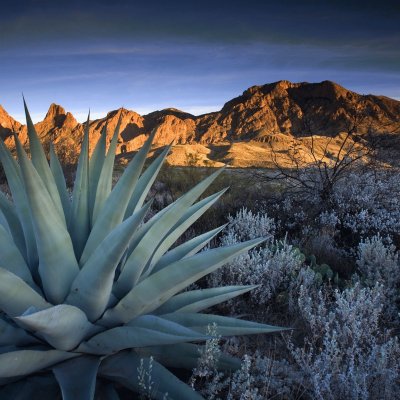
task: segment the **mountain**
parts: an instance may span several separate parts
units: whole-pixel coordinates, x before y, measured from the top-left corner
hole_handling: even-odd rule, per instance
[[[157,111],[144,115],[122,108],[109,112],[106,117],[89,122],[91,149],[97,140],[106,124],[109,138],[121,116],[121,124],[118,148],[119,153],[129,153],[138,149],[144,142],[152,130],[156,128],[155,147],[160,147],[174,142],[174,147],[168,159],[171,164],[186,165],[190,154],[195,154],[198,165],[228,163],[234,166],[269,166],[271,162],[271,143],[282,153],[295,144],[304,146],[310,135],[314,135],[320,142],[322,147],[327,140],[335,153],[334,142],[340,143],[340,135],[350,130],[364,137],[378,136],[400,137],[400,102],[383,96],[361,95],[351,91],[331,81],[325,81],[318,83],[292,83],[288,81],[280,81],[260,86],[252,86],[241,95],[227,102],[220,111],[197,116],[172,108]],[[44,120],[35,125],[37,131],[44,141],[51,139],[56,145],[66,145],[72,151],[77,148],[83,134],[84,124],[78,123],[71,113],[67,112],[59,105],[51,104]],[[8,146],[13,147],[12,132],[16,132],[24,144],[27,140],[26,127],[13,120],[0,105],[0,134]]]
[[[19,132],[21,129],[22,125],[11,117],[4,109],[0,104],[0,136],[3,140],[9,136],[14,132]]]

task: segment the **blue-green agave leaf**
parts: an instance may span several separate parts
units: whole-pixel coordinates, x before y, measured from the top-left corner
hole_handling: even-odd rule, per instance
[[[50,141],[50,167],[59,193],[66,221],[70,220],[69,219],[71,204],[68,191],[66,185],[66,183],[62,168],[58,158],[55,152],[53,143]]]
[[[162,241],[152,256],[150,261],[139,279],[145,279],[152,271],[155,265],[166,252],[186,230],[206,212],[222,195],[227,190],[225,189],[208,197],[191,206],[174,227],[170,231]]]
[[[186,334],[167,333],[163,331],[156,330],[134,326],[121,326],[106,330],[94,336],[89,340],[83,343],[78,347],[77,351],[92,354],[104,355],[116,353],[122,350],[140,347],[196,341],[205,341],[210,337],[190,330],[186,331],[182,329]],[[171,331],[176,332],[178,328],[175,328]]]
[[[112,181],[114,165],[116,149],[118,141],[118,137],[121,123],[122,114],[120,114],[108,151],[103,163],[101,172],[98,181],[96,194],[94,203],[93,216],[93,223],[95,223],[96,219],[103,207],[106,200],[111,192],[112,185]]]
[[[119,225],[106,237],[98,248],[83,266],[71,286],[71,291],[66,300],[67,303],[77,306],[85,312],[90,321],[95,321],[102,315],[108,303],[111,294],[115,271],[126,249],[133,234],[143,219],[151,205],[151,201],[140,210],[135,213],[128,219]]]
[[[113,383],[98,379],[97,384],[95,396],[96,400],[120,400],[120,398],[115,388]]]
[[[34,344],[38,344],[41,342],[34,337],[28,334],[25,330],[18,327],[14,325],[11,321],[7,321],[0,317],[0,346],[9,345],[14,345],[21,346]]]
[[[0,228],[2,228],[7,235],[11,235],[10,227],[9,226],[6,218],[0,207]]]
[[[89,161],[89,205],[91,226],[92,228],[94,223],[93,218],[93,213],[96,196],[97,188],[99,179],[102,169],[105,157],[106,149],[107,127],[107,121],[102,129],[101,135],[96,145],[91,157]]]
[[[115,285],[114,290],[118,297],[125,295],[138,281],[143,271],[153,255],[155,247],[160,243],[185,213],[187,210],[208,187],[224,169],[220,169],[205,179],[180,198],[160,216],[156,223],[151,226],[129,256],[121,273]]]
[[[0,209],[0,226],[2,226],[7,232],[11,234],[10,228],[7,220],[3,212],[2,210],[1,212],[1,206]]]
[[[251,285],[247,286],[226,286],[214,288],[188,291],[175,295],[154,312],[159,315],[176,312],[181,313],[196,313],[203,310],[226,301],[243,294],[259,286],[257,285]]]
[[[49,195],[44,186],[43,182],[23,149],[18,139],[16,139],[17,150],[26,191],[29,201],[39,256],[39,272],[41,279],[44,292],[48,300],[53,303],[62,303],[69,291],[70,286],[73,280],[79,271],[78,264],[76,260],[70,236],[63,221],[55,208]]]
[[[11,317],[15,317],[21,315],[30,307],[35,307],[38,309],[45,309],[51,306],[51,304],[47,303],[45,299],[18,276],[3,268],[0,268],[0,310],[4,312]]]
[[[165,394],[168,393],[168,400],[202,400],[203,398],[200,394],[184,383],[159,363],[148,358],[141,358],[132,352],[127,351],[116,354],[103,360],[99,369],[100,374],[108,379],[113,380],[125,386],[131,390],[141,393],[142,388],[139,381],[138,370],[150,371],[150,362],[151,364],[151,375],[153,386],[150,394],[151,398],[158,400],[165,400]],[[141,394],[146,395],[146,393]]]
[[[5,146],[2,140],[0,140],[0,159],[2,163],[12,195],[15,206],[16,212],[20,221],[24,236],[24,240],[26,247],[25,259],[26,259],[33,274],[36,273],[38,257],[30,210],[28,201],[21,175],[19,166],[8,150]],[[6,207],[3,200],[1,203]]]
[[[167,155],[170,150],[171,146],[167,146],[162,152],[151,164],[142,175],[139,179],[136,186],[132,196],[131,197],[125,214],[125,218],[129,217],[132,213],[141,208],[151,187],[153,184],[160,170]]]
[[[152,227],[161,217],[173,204],[174,204],[174,202],[157,213],[142,225],[134,235],[130,243],[129,248],[127,252],[127,259],[131,254],[132,252],[140,242],[146,234]]]
[[[90,227],[89,200],[89,119],[90,115],[88,115],[81,151],[79,158],[72,198],[71,210],[70,211],[68,227],[74,248],[76,258],[79,260],[89,235]]]
[[[68,360],[56,365],[52,370],[60,386],[63,400],[90,400],[94,399],[97,373],[101,359],[97,357],[85,355],[80,357]]]
[[[86,262],[102,241],[109,233],[114,228],[121,223],[125,214],[126,208],[142,169],[152,142],[155,132],[155,130],[130,163],[108,197],[102,209],[95,222],[87,242],[81,258],[80,263],[82,265]]]
[[[53,203],[63,222],[65,225],[65,218],[58,190],[55,182],[40,140],[37,134],[29,113],[26,103],[24,98],[24,106],[27,124],[27,129],[32,162],[37,171],[41,177],[46,188],[53,202]]]
[[[0,190],[0,209],[7,223],[10,232],[13,238],[16,245],[27,262],[26,244],[25,243],[24,233],[15,208],[14,204],[11,203],[4,194]]]
[[[1,266],[6,269],[13,273],[22,279],[32,287],[36,289],[36,287],[29,269],[24,259],[16,245],[13,239],[3,226],[0,225],[0,246],[1,262]]]
[[[176,262],[151,275],[130,290],[126,296],[122,298],[114,308],[107,310],[102,319],[104,324],[108,326],[120,323],[126,323],[140,315],[151,313],[159,307],[174,295],[182,290],[192,283],[215,270],[226,263],[230,261],[238,255],[256,246],[264,241],[264,239],[256,239],[230,246],[213,249]]]
[[[0,354],[0,378],[4,378],[28,375],[42,370],[65,360],[79,356],[79,354],[56,350],[18,350]]]
[[[207,244],[227,226],[227,224],[220,227],[195,237],[172,249],[163,255],[153,268],[151,273],[155,273],[168,265],[178,260],[186,258],[195,254],[200,250]]]
[[[127,323],[126,326],[133,327],[137,327],[144,328],[172,335],[193,337],[197,335],[198,338],[197,332],[196,332],[183,326],[162,318],[155,315],[142,315]]]
[[[21,326],[26,329],[36,333],[42,337],[52,346],[57,349],[66,351],[74,349],[89,332],[93,330],[93,326],[88,320],[84,312],[78,308],[70,305],[62,304],[48,308],[44,310],[21,316],[15,318],[16,322]]]
[[[282,331],[288,329],[281,327],[268,325],[234,318],[211,314],[189,313],[175,313],[165,314],[161,315],[161,317],[190,328],[199,332],[206,333],[209,325],[215,323],[217,326],[217,333],[222,336],[232,336],[253,334],[270,333]]]
[[[34,399],[47,400],[54,400],[59,398],[60,392],[57,382],[52,375],[47,375],[43,376],[34,376],[22,379],[14,383],[9,384],[0,390],[0,398],[3,400],[30,400]]]

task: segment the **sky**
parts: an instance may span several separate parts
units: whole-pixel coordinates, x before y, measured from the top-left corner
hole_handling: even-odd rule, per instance
[[[59,104],[81,121],[85,120],[89,107],[93,118],[103,117],[107,112],[123,106],[143,114],[168,107],[175,107],[196,115],[220,109],[226,101],[239,95],[248,87],[282,80],[316,82],[332,80],[351,90],[364,94],[372,93],[400,99],[400,2],[388,0],[372,1],[279,0],[184,1],[84,0],[55,1],[41,0],[2,0],[0,18],[0,104],[17,120],[24,122],[21,92],[23,92],[35,122],[43,119],[51,102]]]

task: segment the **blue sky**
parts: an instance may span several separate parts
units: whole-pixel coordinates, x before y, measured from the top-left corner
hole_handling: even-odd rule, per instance
[[[155,1],[58,1],[36,0],[15,2],[6,0],[2,2],[0,21],[0,104],[12,115],[23,122],[21,92],[25,95],[35,121],[42,119],[50,103],[57,102],[82,121],[90,108],[93,117],[104,116],[106,112],[123,106],[143,114],[167,107],[175,107],[196,114],[219,110],[227,100],[240,94],[249,86],[282,80],[316,82],[329,79],[357,92],[379,94],[400,99],[400,6],[394,1],[296,1],[291,0],[271,1],[211,1],[193,2],[172,0],[167,2]]]

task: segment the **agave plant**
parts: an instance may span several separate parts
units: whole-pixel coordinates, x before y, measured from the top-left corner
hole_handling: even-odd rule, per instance
[[[31,158],[28,157],[17,136],[15,141],[18,162],[1,141],[0,158],[6,174],[13,201],[0,191],[0,373],[0,399],[26,398],[87,400],[95,398],[118,399],[118,389],[123,386],[134,392],[140,392],[141,385],[138,368],[147,368],[152,362],[153,399],[201,399],[200,395],[169,371],[168,367],[193,369],[196,365],[203,342],[208,339],[206,327],[215,322],[222,336],[275,332],[280,328],[201,312],[210,307],[251,290],[254,286],[235,286],[183,291],[186,287],[240,254],[262,243],[262,238],[230,246],[199,252],[222,228],[218,228],[173,247],[179,236],[219,199],[224,190],[198,201],[205,190],[222,171],[215,172],[170,205],[144,222],[152,201],[144,202],[168,151],[168,147],[141,173],[154,136],[154,131],[129,164],[113,189],[112,177],[120,120],[106,152],[106,126],[89,159],[89,116],[85,129],[72,195],[68,193],[60,163],[51,144],[49,164],[25,104]],[[222,355],[218,364],[221,369],[237,368],[237,360],[227,355]]]

